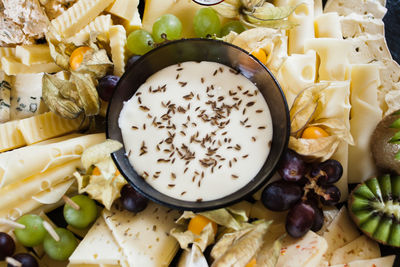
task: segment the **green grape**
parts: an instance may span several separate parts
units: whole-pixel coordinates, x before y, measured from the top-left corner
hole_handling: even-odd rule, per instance
[[[25,229],[15,229],[14,232],[17,239],[21,244],[25,246],[30,247],[36,246],[42,243],[44,238],[46,234],[46,230],[43,226],[43,220],[40,216],[32,214],[27,214],[18,219],[17,222],[18,223],[25,225]]]
[[[127,39],[127,46],[129,50],[133,53],[137,55],[142,55],[150,51],[153,47],[154,41],[151,35],[151,34],[144,30],[140,29],[130,33]]]
[[[69,231],[63,228],[56,228],[55,231],[60,238],[57,242],[51,235],[47,233],[44,239],[44,243],[43,244],[44,250],[50,258],[61,261],[66,260],[69,258],[76,248],[78,244],[78,241],[73,234]]]
[[[198,37],[204,38],[215,35],[218,35],[220,31],[220,21],[218,16],[215,10],[211,8],[207,7],[208,8],[202,8],[197,11],[195,15],[193,23],[193,27],[195,32]]]
[[[68,224],[72,226],[80,229],[88,227],[97,217],[97,209],[95,201],[84,195],[76,195],[70,199],[75,202],[80,208],[79,210],[74,209],[74,208],[67,204],[64,207],[63,214],[64,212],[64,217]]]
[[[182,24],[180,20],[175,16],[171,14],[165,14],[156,20],[153,25],[152,30],[153,35],[154,39],[157,43],[163,42],[165,39],[168,40],[175,40],[180,38],[181,37],[182,29]]]
[[[229,34],[231,31],[235,32],[239,34],[245,30],[244,26],[238,21],[231,21],[224,24],[221,29],[221,36],[225,36]]]

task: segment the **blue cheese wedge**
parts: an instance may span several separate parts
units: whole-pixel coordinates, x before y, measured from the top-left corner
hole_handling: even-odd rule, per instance
[[[11,112],[10,116],[11,120],[24,119],[47,111],[45,104],[41,101],[42,93],[42,81],[43,73],[39,73],[37,74],[19,74],[13,77],[12,81],[11,100]]]
[[[11,79],[4,72],[0,71],[0,123],[6,122],[10,120],[10,109],[11,89],[11,85],[10,83]]]
[[[169,231],[174,227],[174,222],[179,216],[179,212],[150,202],[145,210],[136,215],[128,211],[120,211],[114,208],[110,210],[103,210],[103,217],[118,245],[121,247],[124,257],[127,261],[129,266],[140,266],[153,267],[168,266],[175,255],[179,247],[177,242],[173,237],[169,235]]]

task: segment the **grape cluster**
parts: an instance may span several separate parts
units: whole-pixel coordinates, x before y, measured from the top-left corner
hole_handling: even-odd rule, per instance
[[[7,257],[11,257],[15,260],[22,264],[22,266],[20,267],[38,267],[38,264],[35,258],[31,255],[27,253],[20,253],[13,255],[15,252],[15,247],[16,249],[15,243],[12,237],[6,233],[2,232],[0,232],[0,261],[4,261]],[[13,267],[14,266],[10,264],[6,265],[9,267]]]
[[[129,211],[136,213],[144,210],[147,206],[148,200],[143,196],[136,191],[134,189],[131,185],[127,184],[126,183],[121,190],[121,198],[120,198],[123,208]]]
[[[343,173],[343,169],[341,165],[338,161],[330,159],[324,162],[307,164],[301,156],[292,150],[288,150],[284,155],[278,169],[282,179],[271,183],[263,190],[261,199],[264,205],[269,209],[275,211],[284,211],[289,210],[286,219],[286,231],[293,237],[300,237],[306,234],[310,230],[317,231],[322,228],[324,220],[322,209],[323,205],[333,206],[337,204],[340,200],[341,194],[339,189],[333,184],[339,180]]]

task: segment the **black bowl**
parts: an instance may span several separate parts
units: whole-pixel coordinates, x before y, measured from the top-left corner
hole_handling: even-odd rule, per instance
[[[186,210],[199,211],[214,209],[226,206],[237,202],[254,193],[264,185],[272,175],[282,154],[286,148],[290,131],[290,123],[288,107],[283,93],[276,80],[267,68],[255,58],[242,49],[225,42],[207,39],[185,39],[171,42],[154,49],[134,62],[121,78],[110,102],[107,115],[107,137],[123,143],[121,131],[118,125],[118,119],[124,102],[130,99],[136,91],[151,75],[164,68],[171,65],[188,61],[211,61],[226,65],[238,71],[254,83],[262,93],[269,107],[272,119],[273,129],[273,136],[270,153],[258,174],[245,186],[239,190],[225,197],[211,201],[197,202],[185,201],[170,197],[161,193],[148,184],[134,169],[129,162],[124,147],[111,155],[120,172],[135,189],[148,198],[159,203],[173,208]]]

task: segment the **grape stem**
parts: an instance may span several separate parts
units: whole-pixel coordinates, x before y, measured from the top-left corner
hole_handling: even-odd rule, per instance
[[[58,242],[60,241],[60,237],[59,236],[55,231],[53,227],[46,221],[43,221],[43,226],[49,234],[54,240]]]
[[[80,210],[80,206],[70,198],[67,196],[65,195],[62,197],[65,202],[66,203],[72,207],[72,208],[76,210]]]
[[[306,202],[308,193],[312,190],[318,195],[324,198],[324,199],[328,199],[330,198],[329,195],[324,192],[324,191],[317,183],[319,177],[326,175],[326,174],[324,171],[320,170],[320,172],[314,177],[309,174],[310,173],[305,174],[305,177],[308,179],[309,183],[304,186],[304,193],[302,199],[304,202],[305,200]]]
[[[0,218],[0,224],[8,225],[8,226],[18,229],[25,229],[26,227],[25,225],[18,223],[14,221],[2,218]]]
[[[22,267],[22,264],[18,261],[11,257],[6,257],[5,261],[9,264],[16,267]]]

